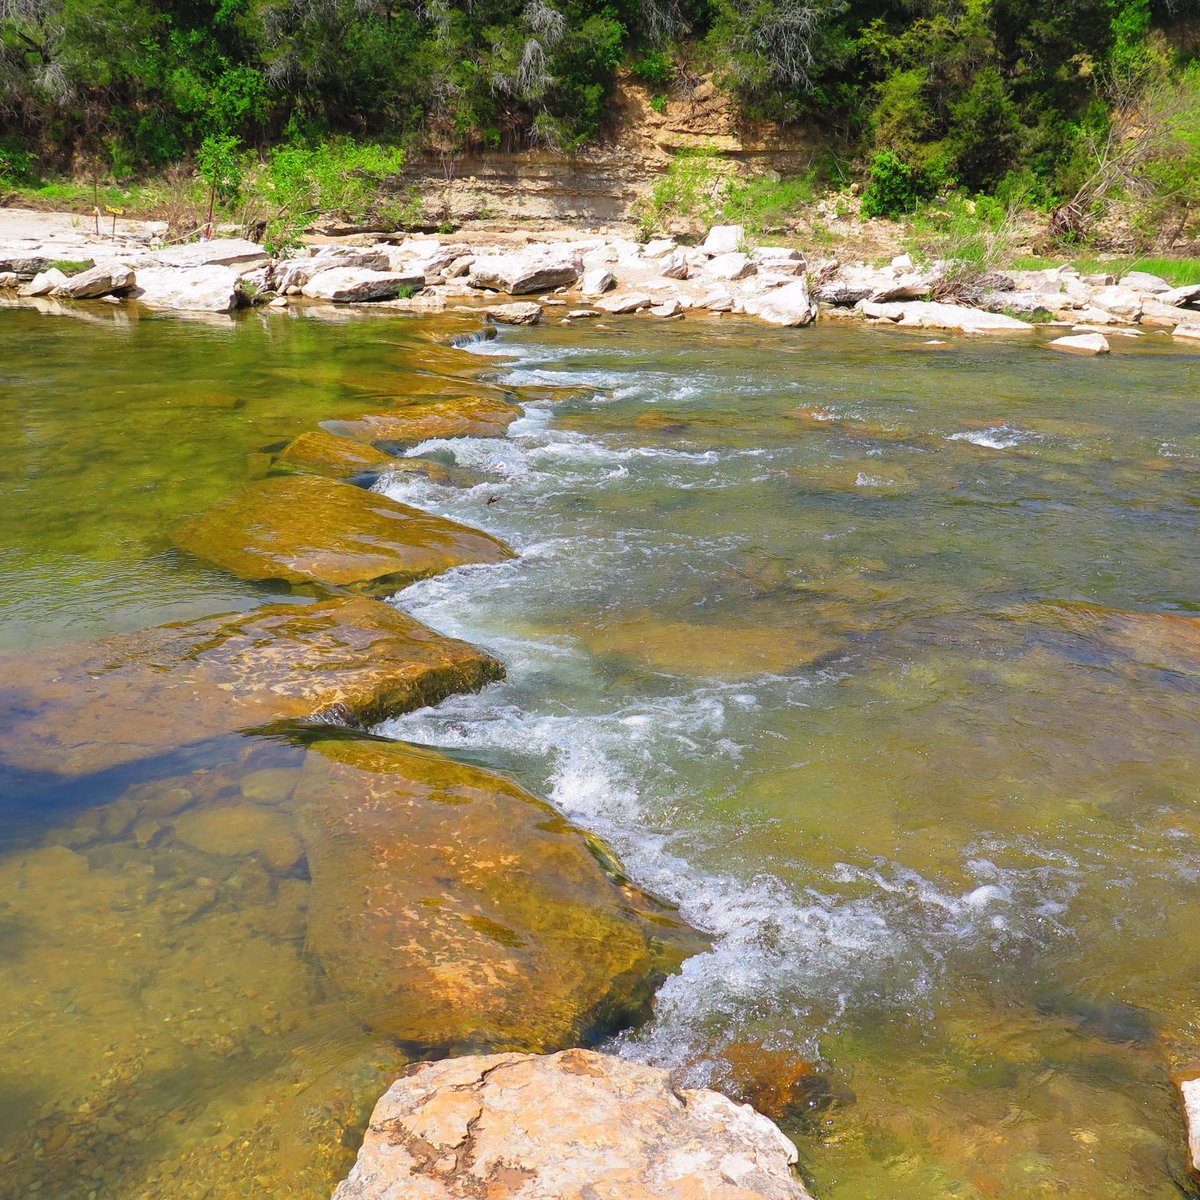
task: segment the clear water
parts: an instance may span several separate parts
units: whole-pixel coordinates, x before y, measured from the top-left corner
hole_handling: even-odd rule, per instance
[[[506,683],[388,723],[383,731],[507,769],[614,842],[637,881],[672,899],[718,940],[661,991],[655,1021],[612,1047],[700,1082],[722,1082],[747,1041],[816,1067],[831,1102],[787,1119],[818,1198],[1178,1196],[1185,1189],[1182,1123],[1169,1072],[1200,1052],[1196,1015],[1200,881],[1200,649],[1113,636],[1103,619],[1060,603],[1197,616],[1196,523],[1200,484],[1200,358],[1148,336],[1099,361],[1053,354],[1035,340],[955,340],[940,350],[907,333],[830,326],[786,332],[737,321],[630,322],[607,328],[509,330],[460,364],[515,385],[582,388],[532,405],[508,438],[418,446],[478,472],[475,488],[443,488],[405,476],[383,486],[393,496],[498,532],[523,552],[514,564],[462,570],[408,589],[396,601],[437,628],[493,647],[510,666]],[[395,1056],[347,1023],[296,944],[304,888],[262,879],[249,864],[147,854],[126,837],[88,842],[88,871],[64,885],[63,831],[104,820],[125,781],[82,812],[13,815],[1,911],[0,1084],[0,1173],[15,1194],[139,1195],[325,1194]],[[255,471],[262,450],[318,420],[360,412],[374,396],[453,368],[420,323],[390,316],[338,324],[248,319],[217,329],[159,319],[116,331],[4,312],[6,461],[0,591],[9,644],[54,640],[253,604],[263,594],[190,565],[164,547],[163,530]],[[96,1131],[101,1096],[144,1136],[113,1149]],[[203,390],[244,400],[189,419],[171,398]],[[199,1023],[185,1040],[167,1030],[182,1019]]]

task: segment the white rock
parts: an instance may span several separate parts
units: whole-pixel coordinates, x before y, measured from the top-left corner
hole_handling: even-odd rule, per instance
[[[443,274],[446,279],[455,279],[467,275],[475,260],[475,255],[464,254],[457,257],[444,269]]]
[[[1184,1080],[1179,1084],[1183,1101],[1188,1137],[1188,1145],[1191,1170],[1195,1173],[1200,1173],[1200,1079]]]
[[[601,315],[598,311],[591,309],[571,309],[567,315],[569,319],[585,319],[597,317]]]
[[[190,243],[156,251],[154,256],[157,263],[164,266],[189,267],[212,265],[229,265],[268,260],[270,256],[262,246],[241,238],[218,238],[204,242]]]
[[[803,326],[811,323],[817,316],[817,308],[811,297],[806,281],[799,279],[759,296],[747,297],[744,301],[744,311],[770,324],[788,327]]]
[[[653,302],[651,297],[643,293],[637,292],[619,292],[596,301],[595,307],[603,312],[616,315],[634,312],[651,306]]]
[[[12,289],[18,287],[21,281],[21,277],[16,272],[10,271],[2,271],[0,274],[0,289]]]
[[[494,322],[503,324],[524,325],[530,325],[538,323],[541,319],[542,309],[538,303],[521,301],[489,307],[486,311],[486,315]]]
[[[728,289],[718,288],[707,293],[698,300],[697,306],[711,312],[732,312],[734,307],[734,297]]]
[[[1159,303],[1174,306],[1187,306],[1200,302],[1200,282],[1176,288],[1158,295],[1156,299]]]
[[[1145,295],[1158,296],[1172,290],[1171,285],[1165,280],[1158,276],[1146,272],[1132,271],[1121,276],[1120,281],[1121,286],[1131,290],[1140,296]]]
[[[1143,310],[1142,301],[1136,292],[1117,284],[1103,289],[1092,297],[1092,306],[1107,311],[1119,320],[1132,324],[1139,320]]]
[[[1109,325],[1119,323],[1120,318],[1108,310],[1094,306],[1087,306],[1077,313],[1077,317],[1080,322],[1096,325]]]
[[[395,299],[403,288],[421,289],[424,285],[424,275],[410,275],[359,268],[338,267],[319,272],[303,285],[303,295],[309,298],[329,301],[333,303],[360,303]]]
[[[1108,341],[1102,334],[1093,332],[1061,337],[1053,340],[1048,345],[1052,348],[1060,350],[1093,355],[1106,354],[1110,352],[1110,347]]]
[[[133,287],[135,278],[133,270],[127,266],[110,263],[102,263],[70,277],[54,289],[54,295],[61,298],[78,299],[98,298],[119,291],[124,291]]]
[[[593,297],[602,295],[616,285],[616,279],[610,271],[602,267],[598,267],[586,271],[583,276],[580,290],[583,297]]]
[[[1172,337],[1187,340],[1200,340],[1200,324],[1178,325],[1172,332]]]
[[[793,1173],[796,1149],[768,1118],[711,1090],[677,1088],[664,1070],[584,1050],[569,1050],[551,1055],[502,1054],[451,1058],[417,1065],[390,1087],[375,1106],[355,1167],[335,1191],[333,1200],[444,1200],[473,1196],[506,1200],[810,1200]]]
[[[897,271],[910,271],[914,268],[913,258],[907,253],[895,256],[891,260],[891,267]]]
[[[904,327],[947,329],[968,333],[988,333],[1031,330],[1033,325],[1004,315],[964,306],[936,302],[912,301],[883,303],[862,302],[859,307],[865,316],[895,322]]]
[[[278,309],[283,309],[289,307],[289,301],[286,296],[278,295],[273,298],[269,303],[268,307]]]
[[[192,268],[162,267],[142,268],[137,273],[137,299],[149,306],[171,310],[225,313],[233,311],[239,304],[238,273],[228,266],[211,265]]]
[[[755,273],[757,269],[746,254],[739,252],[730,252],[714,256],[704,268],[704,276],[710,279],[734,281],[739,280]]]
[[[377,252],[360,253],[331,253],[327,252],[318,255],[284,260],[275,264],[273,275],[275,289],[284,293],[293,286],[302,288],[307,282],[321,272],[339,267],[354,267],[378,271],[388,271],[392,268],[388,255]]]
[[[536,293],[575,283],[580,273],[580,261],[571,251],[551,247],[538,247],[523,253],[477,257],[471,266],[468,276],[469,285],[478,289],[500,291],[513,295]]]
[[[673,252],[677,244],[674,239],[664,238],[662,239],[653,239],[645,244],[642,248],[642,256],[647,259],[657,259]]]
[[[709,257],[713,257],[738,251],[742,247],[745,237],[745,231],[743,225],[719,225],[711,228],[701,248]]]
[[[39,297],[51,295],[57,288],[68,282],[68,277],[61,270],[52,267],[35,275],[33,279],[20,290],[20,295],[27,297]]]
[[[681,304],[677,298],[671,298],[659,304],[652,306],[649,310],[652,315],[662,318],[670,318],[681,314],[683,310]]]

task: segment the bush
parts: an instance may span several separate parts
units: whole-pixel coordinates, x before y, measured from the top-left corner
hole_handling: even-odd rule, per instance
[[[868,218],[881,216],[893,218],[915,211],[919,202],[930,193],[927,181],[890,151],[885,150],[875,156],[869,170],[869,182],[862,198],[862,215]]]
[[[670,84],[674,78],[676,67],[670,55],[663,51],[654,51],[644,55],[633,63],[633,75],[643,82],[649,85],[661,88]]]

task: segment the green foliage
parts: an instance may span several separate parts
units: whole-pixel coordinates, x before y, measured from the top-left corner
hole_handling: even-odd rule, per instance
[[[889,150],[876,154],[870,166],[867,186],[862,197],[862,215],[869,218],[882,216],[892,218],[913,212],[922,198],[929,194],[929,187],[920,174]]]
[[[663,93],[659,93],[652,96],[650,100],[650,106],[652,110],[660,114],[665,113],[668,106],[668,96]]]
[[[51,268],[56,269],[68,276],[78,274],[90,268],[94,265],[92,261],[88,260],[55,260],[50,264]]]
[[[661,88],[665,87],[673,81],[676,71],[674,60],[667,52],[660,50],[652,50],[634,61],[632,69],[635,76],[644,83]]]
[[[725,194],[725,175],[717,152],[709,147],[677,152],[666,172],[655,184],[641,214],[640,229],[643,237],[648,238],[678,218],[699,226],[714,224]]]
[[[196,164],[199,175],[211,190],[214,197],[224,203],[229,203],[237,199],[240,192],[244,175],[244,165],[238,151],[238,138],[227,134],[212,134],[204,139],[197,153]]]

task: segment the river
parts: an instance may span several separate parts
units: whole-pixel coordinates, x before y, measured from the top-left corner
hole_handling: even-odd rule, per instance
[[[404,474],[376,485],[389,496],[498,533],[521,553],[507,565],[463,568],[404,589],[394,602],[438,630],[487,646],[507,663],[506,681],[384,723],[377,731],[507,772],[613,844],[634,881],[673,902],[716,942],[662,987],[652,1020],[607,1047],[720,1087],[749,1045],[801,1064],[804,1083],[784,1121],[819,1200],[913,1197],[1176,1197],[1186,1188],[1183,1127],[1169,1069],[1200,1049],[1195,1000],[1200,900],[1200,631],[1124,615],[1200,616],[1195,545],[1200,479],[1200,355],[1166,349],[1167,338],[1117,339],[1105,360],[1054,354],[1037,337],[955,339],[829,324],[794,332],[731,320],[642,321],[506,331],[459,354],[503,384],[539,390],[506,439],[455,439],[409,449],[471,471],[472,486],[444,486]],[[134,1150],[92,1146],[79,1166],[89,1178],[47,1194],[110,1197],[207,1194],[212,1174],[155,1174],[167,1158],[198,1162],[215,1147],[239,1195],[284,1179],[294,1196],[322,1196],[345,1155],[284,1171],[242,1154],[240,1139],[270,1095],[276,1137],[354,1134],[391,1061],[322,992],[277,910],[268,929],[252,882],[217,912],[197,900],[185,928],[157,924],[167,875],[204,892],[186,855],[144,864],[127,838],[95,851],[90,874],[42,893],[35,937],[28,908],[0,894],[0,945],[11,948],[0,1004],[0,1163],[74,1135],[59,1115],[83,1072],[129,1093],[114,1122],[142,1133]],[[223,327],[155,319],[110,328],[8,311],[0,392],[7,452],[0,488],[2,643],[17,648],[250,606],[267,597],[171,551],[166,531],[253,473],[269,449],[316,421],[351,415],[374,395],[447,367],[418,320],[366,316],[338,322],[250,316]],[[18,793],[0,807],[0,873],[79,816],[77,790],[32,811]],[[182,1053],[162,1020],[200,1022],[206,1052]],[[236,985],[183,1013],[227,959],[239,960]],[[331,1079],[326,1098],[284,1102],[315,1075]],[[91,970],[103,978],[90,1002],[77,992]],[[224,1035],[239,1052],[210,1053]]]

